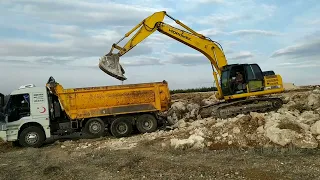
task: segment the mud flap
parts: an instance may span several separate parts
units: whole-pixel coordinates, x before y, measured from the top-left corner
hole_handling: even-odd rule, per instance
[[[125,72],[124,69],[122,67],[119,62],[119,56],[120,55],[116,54],[109,53],[104,56],[102,56],[99,60],[99,67],[102,71],[111,76],[117,79],[122,81],[128,79],[124,76]]]

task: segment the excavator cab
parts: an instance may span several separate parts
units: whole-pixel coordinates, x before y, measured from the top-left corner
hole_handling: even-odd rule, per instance
[[[222,91],[223,95],[228,96],[232,95],[252,92],[263,91],[264,89],[264,78],[263,73],[259,65],[255,64],[233,64],[222,67],[222,72],[220,84]]]

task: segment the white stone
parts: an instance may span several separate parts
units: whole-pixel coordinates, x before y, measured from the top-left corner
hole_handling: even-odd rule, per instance
[[[294,131],[289,129],[280,129],[276,127],[269,127],[265,132],[265,136],[270,139],[273,143],[283,146],[284,146],[290,143],[297,135],[298,134]]]
[[[312,133],[312,134],[319,135],[320,133],[320,121],[315,122],[311,127],[310,130]]]
[[[233,133],[236,134],[240,133],[240,131],[239,127],[234,127],[233,129]]]

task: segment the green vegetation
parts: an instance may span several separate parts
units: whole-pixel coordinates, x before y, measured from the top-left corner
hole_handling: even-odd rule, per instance
[[[199,92],[206,92],[213,91],[217,91],[217,88],[215,87],[204,87],[200,88],[196,88],[184,89],[180,89],[170,90],[170,92],[171,94],[182,93]]]

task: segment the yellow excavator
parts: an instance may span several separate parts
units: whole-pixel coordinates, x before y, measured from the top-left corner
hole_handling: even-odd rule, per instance
[[[157,30],[157,31],[174,39],[200,52],[208,58],[211,64],[213,71],[213,75],[217,89],[216,98],[220,100],[218,103],[211,105],[201,107],[200,111],[201,117],[207,117],[211,116],[221,118],[233,117],[239,114],[245,114],[251,112],[264,112],[277,109],[281,107],[283,103],[280,97],[272,96],[274,94],[282,93],[284,89],[281,76],[271,71],[267,71],[263,72],[258,64],[228,64],[222,48],[220,44],[203,35],[196,32],[178,20],[167,14],[165,10],[153,14],[146,18],[137,25],[116,43],[112,45],[110,52],[106,54],[99,59],[99,68],[107,74],[117,79],[122,81],[126,80],[125,72],[119,62],[120,57],[129,51],[145,39],[151,34]],[[165,15],[180,25],[187,30],[179,29],[163,22]],[[122,48],[118,45],[121,41],[140,28],[126,44]],[[116,53],[113,53],[114,48],[120,51]],[[219,75],[220,81],[218,80]]]

